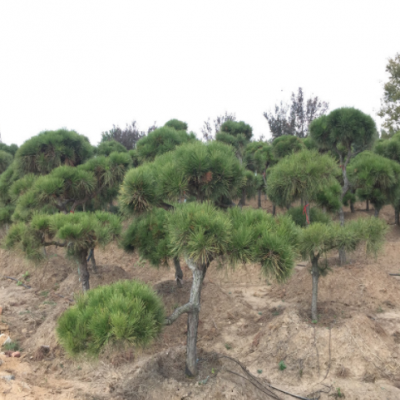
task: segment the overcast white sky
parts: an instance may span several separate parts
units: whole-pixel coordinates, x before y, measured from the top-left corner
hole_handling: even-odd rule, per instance
[[[93,144],[98,144],[102,132],[117,124],[123,126],[135,119],[141,128],[146,129],[155,121],[160,126],[173,117],[183,120],[199,135],[203,121],[228,111],[253,126],[255,135],[270,134],[263,112],[272,108],[277,101],[289,99],[291,92],[302,86],[307,96],[313,94],[330,103],[330,109],[345,106],[354,106],[371,115],[379,122],[375,112],[379,109],[387,59],[400,51],[400,0],[246,0],[204,0],[78,1],[0,0],[0,130],[3,142],[20,144],[40,131],[68,127],[88,136]]]

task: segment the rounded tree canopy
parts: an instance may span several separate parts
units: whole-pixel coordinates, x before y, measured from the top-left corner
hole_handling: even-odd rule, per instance
[[[81,212],[64,214],[60,213],[52,215],[40,214],[35,214],[29,223],[20,222],[12,225],[6,237],[6,247],[10,249],[17,247],[21,248],[29,259],[40,261],[43,257],[41,250],[42,246],[55,245],[66,248],[69,254],[76,255],[82,250],[86,251],[94,248],[98,246],[105,246],[118,236],[121,230],[121,222],[119,217],[115,215],[100,211],[93,213],[83,213]]]
[[[97,150],[97,154],[100,155],[108,156],[109,155],[113,152],[127,152],[127,150],[125,146],[115,140],[108,140],[103,142],[102,142],[98,145]]]
[[[210,203],[191,202],[178,205],[171,211],[156,209],[134,220],[124,235],[123,242],[124,248],[130,251],[137,249],[141,257],[147,259],[154,265],[165,263],[169,258],[182,256],[187,257],[198,263],[207,263],[220,257],[227,257],[231,265],[250,262],[260,263],[265,274],[274,276],[277,280],[283,280],[289,276],[292,270],[294,261],[294,250],[297,239],[298,230],[289,216],[282,216],[275,218],[271,215],[259,210],[231,208],[227,212],[219,210]]]
[[[302,140],[296,136],[288,135],[283,135],[274,139],[272,143],[272,148],[273,156],[277,159],[279,159],[287,156],[304,149],[305,146]]]
[[[148,344],[159,335],[164,324],[164,308],[161,300],[151,288],[145,284],[134,280],[126,280],[107,285],[98,287],[89,291],[77,299],[76,304],[63,313],[57,324],[57,335],[61,344],[68,353],[73,356],[83,352],[97,356],[106,345],[121,345],[126,344],[138,346],[143,346]]]
[[[285,157],[269,170],[267,190],[268,195],[272,202],[281,207],[285,207],[302,198],[308,201],[314,201],[318,193],[330,186],[335,184],[336,177],[340,175],[340,171],[334,159],[327,155],[322,155],[315,151],[303,150],[286,157]]]
[[[368,151],[364,151],[356,156],[349,165],[348,169],[349,179],[352,185],[357,191],[357,196],[363,200],[370,200],[375,207],[380,208],[385,204],[389,202],[395,191],[399,183],[400,167],[398,163],[379,155]]]
[[[374,121],[370,116],[355,108],[340,108],[333,111],[326,116],[322,116],[314,120],[310,126],[310,136],[316,142],[320,148],[338,151],[344,150],[346,153],[365,148],[373,143],[377,136],[377,129]]]
[[[234,198],[237,194],[238,189],[246,183],[244,179],[244,169],[236,158],[233,148],[219,142],[204,143],[197,141],[177,147],[174,152],[157,157],[154,162],[145,164],[127,172],[120,190],[119,202],[121,209],[128,213],[138,213],[149,210],[154,206],[163,206],[163,202],[167,200],[177,200],[183,196],[187,198],[193,197],[199,200],[209,200],[217,202],[223,197]]]
[[[188,127],[187,123],[181,121],[177,119],[172,119],[167,122],[166,122],[164,126],[172,128],[178,131],[187,131]]]
[[[0,174],[1,174],[10,166],[13,161],[13,157],[10,153],[0,150]]]
[[[57,167],[64,165],[71,166],[76,166],[83,163],[93,155],[93,148],[86,137],[75,132],[62,129],[57,131],[46,131],[39,134],[26,141],[18,150],[15,156],[16,167],[20,173],[48,174],[52,170]]]
[[[337,222],[332,222],[328,224],[318,222],[310,225],[306,228],[302,229],[299,235],[298,249],[305,260],[311,256],[322,255],[334,249],[344,248],[348,251],[354,251],[359,244],[364,242],[368,253],[375,254],[381,247],[384,241],[384,236],[388,229],[386,222],[380,219],[374,218],[361,219],[355,220],[345,223],[344,227]]]
[[[388,139],[381,139],[376,142],[374,149],[375,153],[400,163],[400,135],[397,134],[392,137]]]
[[[138,141],[136,145],[136,155],[140,163],[147,161],[152,161],[157,156],[173,150],[178,146],[184,143],[195,140],[195,136],[191,133],[189,134],[182,130],[178,131],[176,129],[169,127],[162,127],[153,131]]]
[[[242,121],[236,121],[228,120],[221,125],[220,130],[221,133],[226,133],[230,135],[235,136],[243,135],[247,141],[251,139],[253,135],[251,126]]]

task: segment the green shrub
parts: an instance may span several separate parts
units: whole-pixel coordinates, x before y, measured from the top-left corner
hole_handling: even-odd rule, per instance
[[[303,227],[307,226],[306,225],[306,216],[303,212],[303,208],[301,206],[297,207],[293,207],[288,210],[287,214],[291,216],[296,225]],[[331,220],[330,216],[319,209],[315,207],[310,207],[310,224],[317,222],[328,224]]]
[[[68,354],[75,355],[84,352],[97,356],[106,345],[128,344],[136,346],[145,346],[158,336],[162,329],[164,321],[164,308],[160,299],[150,287],[140,282],[133,281],[120,281],[111,285],[101,286],[89,291],[78,298],[76,304],[69,309],[58,319],[57,334],[60,342]]]

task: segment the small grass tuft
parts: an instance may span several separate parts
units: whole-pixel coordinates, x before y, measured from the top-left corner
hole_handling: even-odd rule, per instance
[[[284,361],[283,360],[279,362],[279,369],[280,371],[284,371],[287,367]]]
[[[3,350],[8,351],[18,351],[20,350],[20,346],[18,342],[12,341],[14,342],[7,343],[3,345]]]

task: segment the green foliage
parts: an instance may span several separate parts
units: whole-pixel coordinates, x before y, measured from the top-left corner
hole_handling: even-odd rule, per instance
[[[69,355],[73,356],[83,352],[96,356],[108,345],[115,345],[146,346],[160,334],[164,321],[164,308],[161,300],[149,286],[137,281],[120,281],[110,285],[96,287],[78,298],[76,304],[67,310],[59,319],[57,325],[57,335],[61,344]]]
[[[121,222],[118,216],[102,211],[98,211],[94,213],[80,213],[82,212],[64,214],[60,213],[52,215],[40,214],[33,214],[30,222],[26,224],[22,222],[16,223],[12,225],[6,237],[6,247],[9,249],[14,248],[18,248],[25,252],[27,258],[37,261],[41,260],[43,256],[40,250],[43,246],[54,244],[61,246],[65,246],[69,255],[76,257],[84,251],[100,246],[104,246],[119,236],[121,229]]]
[[[400,163],[400,132],[387,139],[381,139],[377,141],[374,147],[374,152],[380,155]]]
[[[12,341],[12,342],[4,344],[2,347],[3,350],[6,351],[14,351],[12,352],[19,351],[21,349],[19,343],[14,341]]]
[[[178,146],[184,143],[195,140],[195,136],[193,134],[189,134],[185,131],[178,131],[172,127],[164,126],[166,127],[158,128],[139,140],[136,145],[136,154],[140,163],[147,161],[152,161],[157,156],[173,150]]]
[[[302,138],[303,143],[308,150],[318,150],[318,145],[311,137],[307,137],[303,139]]]
[[[285,207],[302,198],[308,201],[312,201],[316,199],[318,193],[335,184],[335,177],[339,175],[340,171],[335,161],[327,155],[322,155],[315,151],[303,150],[288,157],[283,158],[280,162],[270,169],[267,192],[269,197],[274,204]]]
[[[126,175],[120,190],[119,203],[122,211],[128,213],[139,213],[150,209],[154,206],[164,206],[164,200],[177,200],[183,197],[218,202],[224,197],[231,199],[237,196],[238,190],[245,185],[244,170],[238,161],[232,148],[220,142],[212,142],[205,144],[197,141],[179,146],[174,152],[157,157],[153,163],[148,163],[137,168],[130,170]]]
[[[10,186],[9,193],[12,203],[16,203],[18,201],[19,197],[26,193],[32,186],[37,178],[34,174],[26,174],[21,178],[16,181]]]
[[[19,147],[15,144],[8,145],[4,143],[0,143],[0,151],[2,151],[6,152],[10,154],[14,157],[16,152],[17,152],[18,148]]]
[[[304,149],[305,147],[302,140],[296,136],[288,135],[284,135],[278,137],[273,140],[272,145],[272,151],[273,155],[276,159],[280,159]]]
[[[383,125],[386,128],[391,132],[399,131],[400,127],[400,52],[390,59],[386,67],[386,71],[389,75],[389,79],[384,86],[384,95],[380,112],[377,114],[381,117],[385,118]]]
[[[180,121],[176,119],[173,119],[166,122],[164,126],[167,127],[172,128],[178,131],[187,131],[188,127],[187,123]]]
[[[306,216],[303,210],[303,207],[299,206],[300,207],[292,207],[287,211],[287,215],[288,215],[292,218],[296,225],[303,227],[307,226]],[[315,207],[311,207],[309,211],[310,216],[309,218],[311,224],[318,222],[320,223],[327,224],[332,220],[329,215],[323,212],[319,209]]]
[[[247,141],[251,139],[253,135],[251,126],[242,121],[237,122],[239,121],[228,120],[221,125],[220,130],[221,133],[225,133],[230,135],[236,137],[243,135],[244,137]]]
[[[274,164],[275,160],[273,156],[272,146],[265,142],[251,142],[246,145],[244,156],[244,163],[249,170],[259,173],[264,173],[266,169],[270,166]]]
[[[13,160],[13,156],[10,153],[0,150],[0,174],[2,174],[11,164]]]
[[[369,200],[378,211],[383,205],[388,203],[393,197],[399,183],[400,165],[397,163],[377,154],[367,151],[365,151],[356,156],[352,161],[348,168],[349,180],[356,191],[358,197],[362,200]]]
[[[319,148],[347,153],[356,150],[362,150],[371,145],[377,136],[376,126],[374,120],[368,115],[354,108],[340,108],[332,111],[328,116],[322,116],[311,123],[310,128],[310,137],[318,144]]]
[[[168,229],[171,243],[172,253],[177,256],[182,255],[189,257],[195,261],[204,264],[219,256],[225,254],[230,239],[231,223],[226,214],[218,210],[209,203],[198,204],[194,202],[186,204],[180,205],[173,212],[169,214],[168,223]]]
[[[161,264],[166,264],[171,255],[169,238],[168,234],[167,223],[168,218],[167,213],[164,209],[156,208],[149,212],[137,217],[124,233],[122,240],[122,245],[125,251],[131,252],[137,249],[141,257],[149,261],[152,265],[157,266]]]
[[[97,154],[100,155],[108,156],[113,152],[127,152],[127,150],[125,146],[115,140],[109,140],[102,142],[98,145],[97,150]]]
[[[315,200],[318,206],[324,208],[329,212],[335,212],[339,210],[341,206],[340,197],[342,190],[340,185],[338,181],[333,181],[333,183],[317,193]],[[347,192],[349,195],[350,197],[350,192]]]
[[[0,206],[0,227],[5,226],[3,225],[11,224],[12,220],[13,219],[11,219],[14,212],[15,207],[10,205],[6,206]]]
[[[20,174],[30,173],[46,175],[55,168],[63,165],[68,166],[76,166],[83,163],[93,155],[93,149],[86,137],[74,131],[70,131],[63,129],[56,131],[46,131],[39,134],[26,141],[18,150],[15,156],[16,164],[16,168]]]
[[[299,238],[298,248],[304,259],[308,259],[312,255],[322,255],[331,250],[343,247],[348,251],[354,251],[359,244],[363,242],[366,244],[366,249],[368,253],[376,254],[383,244],[384,236],[388,229],[386,222],[376,218],[369,218],[355,220],[348,222],[343,226],[336,222],[328,224],[318,222],[310,225],[306,228],[302,229]]]
[[[287,368],[285,363],[284,361],[280,361],[279,364],[279,370],[282,371],[283,371]]]

